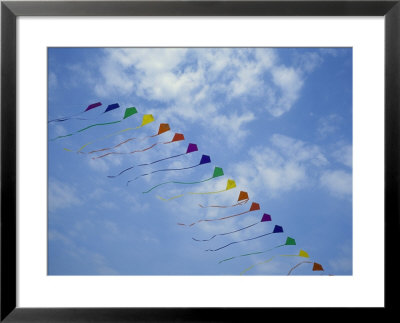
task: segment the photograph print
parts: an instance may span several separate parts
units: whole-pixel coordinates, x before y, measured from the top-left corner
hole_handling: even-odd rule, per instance
[[[235,48],[135,48],[48,47],[48,66],[48,275],[146,275],[271,276],[275,275],[340,276],[353,274],[352,125],[353,121],[352,48],[296,48],[239,47]]]

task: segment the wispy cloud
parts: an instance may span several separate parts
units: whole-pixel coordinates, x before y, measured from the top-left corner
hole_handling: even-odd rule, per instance
[[[339,130],[342,119],[339,115],[335,114],[330,114],[330,115],[323,117],[320,118],[318,122],[317,131],[319,135],[323,138],[332,135]]]
[[[341,170],[330,170],[324,172],[321,176],[320,181],[321,185],[334,195],[341,197],[351,197],[352,193],[352,177],[351,173]]]
[[[341,245],[339,245],[337,249],[338,249],[336,257],[330,260],[329,262],[330,270],[333,272],[345,272],[347,273],[352,271],[353,264],[352,263],[352,245],[351,241],[346,241]]]
[[[300,90],[302,89],[304,82],[301,76],[300,71],[294,68],[290,67],[283,66],[279,66],[272,69],[272,78],[273,84],[277,87],[270,89],[269,93],[270,101],[266,108],[274,117],[278,117],[289,111],[293,106],[298,99],[300,95]]]
[[[59,181],[55,179],[50,179],[49,182],[48,199],[48,203],[49,211],[54,211],[57,209],[66,208],[76,206],[82,204],[82,200],[78,197],[76,189],[72,185]]]
[[[103,275],[119,275],[118,271],[113,268],[109,265],[108,261],[105,256],[98,252],[90,250],[82,246],[78,246],[76,241],[71,237],[64,234],[56,230],[49,230],[49,241],[53,242],[55,241],[59,241],[63,244],[63,248],[65,248],[66,252],[65,254],[70,256],[76,261],[80,261],[91,266],[94,274]],[[49,267],[50,274],[53,268]]]
[[[315,171],[315,167],[327,165],[328,161],[318,147],[299,140],[275,133],[270,140],[271,144],[265,147],[254,148],[249,151],[250,159],[233,166],[233,172],[240,182],[254,190],[260,190],[272,196],[276,196],[278,193],[302,188],[310,184],[312,180],[312,175]]]
[[[351,168],[352,166],[352,145],[343,143],[339,143],[337,148],[333,151],[332,156],[339,162],[346,166]]]
[[[266,93],[269,101],[259,104],[258,108],[267,110],[273,117],[278,117],[290,111],[299,98],[305,81],[304,77],[305,73],[310,73],[317,65],[318,58],[311,54],[305,56],[292,66],[285,65],[279,62],[279,58],[274,49],[268,48],[246,49],[241,48],[223,49],[206,49],[161,48],[157,49],[135,48],[131,49],[108,49],[104,51],[104,55],[99,63],[101,79],[97,80],[95,90],[98,95],[134,95],[163,104],[163,115],[176,119],[183,125],[182,120],[196,121],[200,124],[206,124],[213,120],[225,120],[234,116],[236,120],[242,121],[238,133],[245,136],[251,114],[244,112],[244,107],[236,105],[235,109],[227,108],[232,106],[232,102],[239,100],[244,101],[263,97]],[[226,104],[215,104],[216,97],[221,103],[224,99]]]

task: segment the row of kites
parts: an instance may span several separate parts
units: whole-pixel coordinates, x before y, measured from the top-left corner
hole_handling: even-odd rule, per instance
[[[146,147],[130,151],[121,151],[121,147],[130,142],[138,142],[159,136],[172,130],[168,123],[159,124],[158,132],[151,135],[140,137],[130,137],[112,146],[93,149],[93,144],[108,138],[134,130],[137,130],[156,121],[152,114],[143,114],[141,123],[134,127],[129,127],[92,140],[74,149],[64,148],[66,151],[89,155],[93,159],[101,159],[113,155],[131,155],[148,151],[159,145],[166,145],[185,140],[184,134],[175,132],[170,140],[156,142]],[[324,273],[323,265],[311,260],[307,252],[301,249],[297,254],[289,254],[275,255],[242,270],[239,274],[245,274],[256,266],[268,263],[278,257],[298,257],[302,260],[288,271],[288,276],[300,266],[310,266],[312,271],[319,271]],[[107,175],[111,179],[116,178],[133,169],[156,164],[163,161],[178,158],[198,151],[198,146],[194,143],[189,143],[183,152],[145,163],[135,164],[121,170],[115,174]],[[99,127],[121,123],[126,119],[139,113],[135,107],[127,107],[121,119],[108,122],[98,123],[92,123],[82,128],[70,133],[52,138],[49,141],[56,141],[60,139],[77,135],[94,127]],[[126,186],[142,177],[161,172],[177,171],[190,169],[212,163],[209,155],[201,155],[198,163],[179,168],[162,168],[143,173],[126,181]],[[141,192],[146,194],[156,190],[160,187],[167,184],[188,185],[200,184],[225,175],[223,169],[215,166],[213,172],[208,178],[196,181],[168,181],[157,184]],[[207,242],[219,236],[227,236],[248,229],[257,225],[264,225],[272,220],[271,214],[263,213],[257,221],[249,225],[227,232],[223,232],[202,239],[193,237],[194,241],[201,243]],[[203,222],[223,221],[261,210],[259,203],[252,202],[247,210],[230,215],[211,219],[204,218],[191,223],[176,223],[183,227],[192,227]],[[287,236],[282,243],[267,249],[244,253],[220,260],[220,264],[232,261],[238,258],[266,254],[277,248],[296,245],[296,240],[292,237]],[[236,244],[244,243],[271,235],[284,233],[283,227],[279,225],[273,225],[271,229],[264,234],[240,240],[236,240],[213,249],[206,249],[207,252],[216,252]],[[156,196],[166,202],[188,195],[218,194],[237,188],[234,179],[228,179],[225,188],[210,192],[188,192],[179,195],[167,197]],[[85,113],[95,109],[99,110],[103,106],[101,102],[97,102],[90,105],[84,110],[77,114],[49,120],[48,124],[64,122],[72,119],[85,120],[94,120],[86,117]],[[202,208],[228,208],[233,209],[247,204],[250,200],[249,194],[245,191],[240,191],[237,198],[232,205],[198,205]],[[120,108],[118,103],[109,104],[98,116]]]

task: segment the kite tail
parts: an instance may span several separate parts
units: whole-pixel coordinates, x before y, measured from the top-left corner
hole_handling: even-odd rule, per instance
[[[234,244],[247,241],[253,240],[269,235],[273,233],[274,232],[269,232],[271,233],[268,233],[252,238],[242,240],[238,241],[235,241],[223,246],[216,249],[208,249],[204,251],[217,251],[227,247],[233,244]]]
[[[88,153],[89,154],[100,152],[105,151],[112,149],[113,148],[104,148],[96,150],[95,150]],[[86,143],[86,145],[82,147],[77,151],[80,152],[80,150],[86,146],[88,145]]]
[[[127,153],[119,152],[110,152],[103,155],[98,156],[96,157],[92,157],[92,159],[97,159],[105,157],[109,155],[116,154],[133,154],[137,152],[143,152],[148,150],[156,146],[159,143],[155,143],[149,147],[145,148],[146,149],[132,151]]]
[[[91,125],[81,129],[75,132],[71,133],[67,135],[61,136],[56,137],[52,139],[49,140],[53,141],[62,138],[66,137],[71,136],[77,133],[82,132],[92,127],[98,126],[105,125],[113,124],[121,122],[121,120],[119,120],[117,121],[105,123],[100,123]]]
[[[187,153],[183,153],[181,154],[180,154],[168,157],[154,161],[149,163],[143,164],[138,165],[138,166],[142,166],[151,165],[155,163],[156,163],[166,160],[173,158],[179,157],[184,155]]]
[[[232,257],[219,261],[219,264],[223,262],[231,260],[236,258],[248,256],[253,255],[260,254],[273,250],[273,249],[285,246],[285,244],[283,244],[278,246],[277,246],[270,249],[258,252],[248,253],[249,254],[244,254],[237,256]]]
[[[141,177],[153,174],[154,173],[160,172],[163,171],[169,171],[184,170],[193,168],[198,166],[202,164],[198,164],[193,166],[183,168],[167,169],[163,169],[154,171],[149,173],[143,174],[140,175],[133,179],[128,181],[127,184],[128,186],[129,182],[130,182],[134,181]]]
[[[135,138],[130,138],[112,147],[99,149],[97,150],[90,151],[88,154],[92,154],[93,153],[105,151],[109,150],[114,149],[128,142],[137,139]],[[80,149],[80,150],[86,146],[89,144],[87,144]]]
[[[171,183],[178,184],[190,185],[195,184],[203,183],[204,182],[212,179],[214,177],[212,177],[205,180],[193,182],[186,182],[172,181],[161,183],[153,187],[147,191],[141,192],[143,193],[147,193],[156,188],[163,185]],[[177,195],[176,197],[168,198],[170,199],[165,199],[161,197],[159,197],[160,199],[165,201],[170,200],[174,198],[178,197]],[[181,196],[180,194],[179,197],[185,195],[183,194]]]
[[[48,121],[48,123],[55,122],[61,122],[66,121],[71,119],[82,120],[89,120],[89,119],[76,116],[73,116],[69,117],[64,117],[56,119],[55,119]]]
[[[130,167],[126,169],[125,169],[118,174],[116,175],[109,175],[106,177],[110,178],[114,178],[119,176],[125,172],[129,170],[134,168],[136,166],[132,166]]]
[[[107,125],[111,124],[115,124],[121,122],[121,120],[119,120],[117,121],[110,122],[104,123],[99,123],[88,126],[77,131],[75,132],[82,132],[90,128],[97,126]]]
[[[266,260],[255,264],[243,270],[240,274],[242,275],[256,266],[262,264],[267,263],[273,260],[274,257],[271,258]]]
[[[184,194],[180,194],[182,195],[179,195],[166,199],[163,198],[158,196],[156,197],[159,198],[161,200],[165,201],[169,201],[180,197],[184,196]]]
[[[212,207],[219,208],[227,208],[234,207],[246,204],[249,200],[250,199],[246,199],[246,200],[240,202],[233,205],[227,206],[220,206],[216,205],[204,206],[200,204],[199,203],[199,207],[204,208],[208,208]]]
[[[224,190],[223,190],[212,192],[199,192],[201,193],[195,192],[188,192],[188,194],[197,195],[215,194],[220,193],[227,191],[226,189]]]
[[[220,218],[216,219],[202,219],[196,222],[189,224],[177,223],[178,225],[185,226],[192,226],[198,223],[205,222],[209,222],[214,221],[223,220],[234,217],[238,216],[251,212],[250,210],[237,214]]]
[[[217,234],[208,239],[200,240],[192,237],[193,240],[195,241],[202,242],[209,241],[216,237],[217,236],[219,235]]]
[[[178,157],[186,154],[180,154],[178,155],[177,155],[169,157],[154,161],[154,162],[143,164],[136,165],[138,167],[149,165],[151,165],[158,162],[172,158]],[[135,167],[135,165],[130,167],[125,169],[118,174],[116,175],[110,175],[106,177],[113,178],[114,178],[131,169]],[[146,192],[142,192],[142,193],[146,193],[150,191],[150,190]]]
[[[292,271],[301,265],[305,263],[313,263],[310,261],[303,261],[297,264],[293,267],[291,268],[288,274],[289,275],[290,275]]]
[[[68,137],[73,135],[74,134],[70,134],[66,135],[58,136],[57,137],[50,139],[50,141],[54,141],[58,139]]]
[[[194,238],[192,238],[193,240],[201,242],[202,241],[209,241],[213,239],[213,238],[217,236],[221,236],[230,234],[241,231],[242,230],[249,228],[256,225],[257,224],[261,222],[257,222],[255,223],[254,223],[250,225],[239,229],[234,231],[220,234],[217,234],[212,237],[208,239],[203,240],[199,240]]]

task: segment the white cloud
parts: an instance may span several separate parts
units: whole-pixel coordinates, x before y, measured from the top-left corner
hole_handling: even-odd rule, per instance
[[[307,73],[311,73],[319,64],[321,53],[309,53],[302,55],[292,65],[281,63],[275,49],[271,48],[114,48],[105,50],[103,56],[98,63],[100,75],[93,84],[96,95],[109,97],[122,94],[128,97],[137,96],[158,103],[145,111],[158,115],[162,106],[162,117],[172,125],[184,132],[190,122],[195,122],[201,132],[202,126],[213,124],[214,133],[211,135],[222,138],[221,144],[233,145],[248,136],[250,123],[255,117],[245,106],[246,102],[253,104],[252,111],[265,109],[266,112],[275,117],[279,117],[291,110],[300,97]],[[90,162],[90,166],[103,172],[109,170],[109,161],[96,163]]]
[[[229,95],[233,97],[237,97],[243,95],[254,95],[259,96],[263,86],[263,81],[261,78],[263,71],[257,63],[253,62],[243,62],[238,68],[235,76],[229,85],[230,88]]]
[[[213,130],[222,133],[228,142],[229,145],[234,146],[239,145],[241,141],[248,133],[247,127],[245,125],[249,123],[255,119],[254,113],[248,112],[241,115],[235,113],[229,116],[223,115],[218,117],[211,120],[211,124],[213,125]]]
[[[340,247],[339,245],[337,256],[329,261],[329,265],[332,272],[351,272],[353,266],[352,255],[352,245],[351,241],[345,241]]]
[[[282,154],[297,162],[307,161],[317,166],[327,165],[328,161],[325,157],[320,150],[319,146],[309,144],[303,141],[299,140],[286,136],[278,134],[274,134],[271,138],[272,144],[280,150]]]
[[[287,67],[282,65],[272,69],[272,80],[276,88],[269,91],[269,102],[266,108],[274,117],[278,117],[289,111],[298,99],[300,95],[300,90],[302,89],[304,81],[303,81],[300,70],[291,67]]]
[[[317,67],[322,64],[323,60],[322,56],[317,52],[307,52],[297,56],[297,60],[299,65],[304,72],[310,73]]]
[[[50,179],[49,182],[48,205],[50,211],[55,211],[56,209],[72,207],[73,206],[79,205],[83,202],[79,198],[74,187],[70,185],[54,179]]]
[[[337,148],[332,154],[332,155],[336,160],[344,165],[350,167],[351,169],[352,165],[352,145],[344,144],[343,144]]]
[[[281,192],[299,189],[308,185],[314,180],[312,175],[316,171],[315,167],[325,166],[329,163],[318,147],[293,138],[277,134],[271,137],[272,146],[262,147],[255,149],[251,149],[249,152],[250,159],[244,162],[236,164],[233,168],[233,172],[238,180],[241,184],[254,190],[261,191],[270,195],[274,196]]]
[[[63,244],[65,249],[65,253],[75,259],[86,263],[93,267],[94,273],[101,275],[118,275],[119,273],[113,268],[109,265],[107,259],[103,255],[98,252],[87,249],[83,247],[78,247],[74,239],[55,230],[49,230],[49,241],[61,241]],[[59,272],[56,274],[60,274]]]
[[[168,104],[167,108],[184,105],[184,109],[173,112],[183,113],[195,105],[196,109],[190,111],[201,119],[204,115],[203,106],[210,103],[216,95],[222,95],[227,99],[260,97],[269,92],[270,102],[266,108],[272,115],[277,117],[290,110],[299,97],[304,82],[302,72],[310,72],[316,61],[317,54],[311,53],[303,58],[298,67],[279,64],[279,58],[274,49],[270,48],[260,48],[254,49],[238,48],[230,49],[226,48],[218,49],[207,48],[197,49],[169,48],[136,48],[134,49],[106,49],[104,58],[100,61],[102,80],[97,80],[95,89],[98,95],[108,95],[120,93],[126,94],[130,92],[150,100],[155,100]]]
[[[334,195],[340,197],[350,197],[352,194],[352,174],[341,170],[332,170],[326,171],[321,175],[320,181],[321,185],[330,191]]]
[[[57,88],[58,82],[58,81],[56,73],[52,72],[49,72],[49,77],[48,81],[49,83],[49,87],[55,88],[56,86]]]
[[[68,133],[64,126],[56,124],[53,129],[54,129],[54,133],[55,131],[56,136],[63,136],[67,134],[68,134]]]
[[[338,131],[342,118],[339,116],[335,114],[331,114],[331,115],[326,116],[319,119],[318,124],[317,131],[319,135],[323,138],[324,138],[333,134]]]

